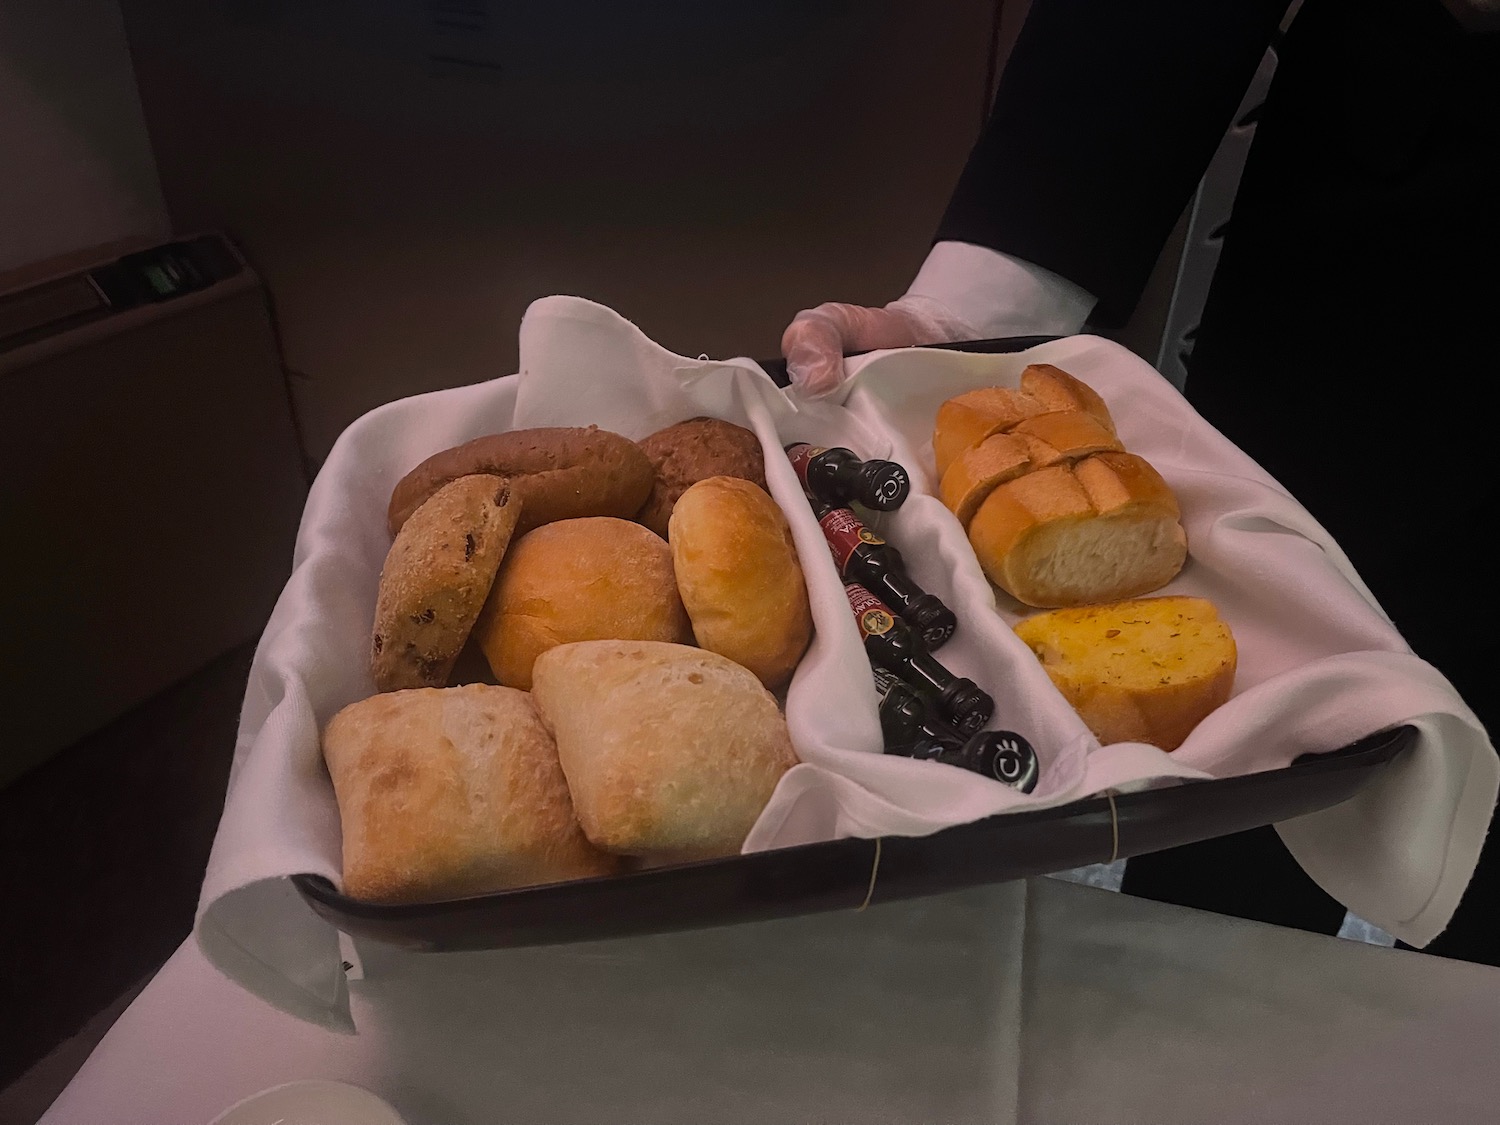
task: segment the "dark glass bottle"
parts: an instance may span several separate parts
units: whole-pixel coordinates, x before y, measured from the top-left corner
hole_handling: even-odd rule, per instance
[[[888,670],[876,666],[873,671],[877,689],[881,697],[879,712],[887,753],[941,762],[994,778],[1024,793],[1034,790],[1039,776],[1037,757],[1029,742],[1020,735],[1007,731],[981,731],[966,739],[958,732],[931,714],[924,696]]]
[[[987,724],[993,714],[994,700],[971,680],[955,675],[930,655],[919,634],[869,590],[857,584],[846,584],[845,591],[871,663],[894,673],[913,686],[933,694],[943,717],[966,736],[976,733]]]
[[[786,446],[786,452],[806,493],[815,499],[837,507],[857,502],[872,510],[887,511],[897,509],[909,495],[910,481],[906,470],[895,462],[880,460],[861,461],[852,451],[842,447],[826,448],[800,443]]]
[[[899,551],[866,527],[850,509],[814,502],[814,511],[844,581],[860,584],[888,601],[908,623],[917,629],[929,650],[937,650],[951,638],[956,628],[956,616],[939,598],[924,591],[909,577]]]

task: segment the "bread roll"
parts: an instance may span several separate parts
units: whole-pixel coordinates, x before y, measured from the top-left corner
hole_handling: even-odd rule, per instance
[[[525,429],[481,437],[431,456],[409,472],[394,488],[388,508],[388,523],[393,535],[428,497],[449,481],[471,474],[486,474],[509,479],[521,510],[516,534],[556,520],[594,516],[633,517],[650,493],[655,473],[642,450],[626,437],[592,426]]]
[[[343,892],[355,898],[381,902],[429,902],[509,888],[612,873],[618,863],[591,846],[579,828],[553,741],[525,693],[501,687],[471,685],[447,689],[419,689],[378,695],[340,710],[323,733],[322,747],[339,805],[343,842]]]
[[[668,535],[668,523],[673,507],[684,492],[699,481],[718,476],[741,478],[765,489],[764,460],[759,439],[752,431],[718,419],[699,417],[660,430],[638,443],[655,469],[655,480],[651,493],[635,519],[665,539]]]
[[[1075,466],[1059,465],[1029,473],[993,489],[969,525],[969,539],[986,574],[994,583],[1027,605],[1047,607],[1111,601],[1156,590],[1177,574],[1186,559],[1186,538],[1175,497],[1156,471],[1142,459],[1129,453],[1103,453],[1084,459]]]
[[[955,459],[941,479],[940,494],[942,500],[966,528],[983,501],[996,486],[1028,472],[1033,467],[1027,445],[1023,439],[1007,434],[996,434],[965,450]]]
[[[623,519],[598,517],[553,522],[517,538],[500,569],[474,632],[499,683],[528,691],[532,684],[532,664],[539,655],[555,645],[581,640],[624,639],[691,642],[692,630],[675,584],[670,547],[662,539],[638,524]]]
[[[1190,597],[1161,597],[1107,605],[1057,610],[1021,621],[1014,630],[1039,658],[1050,678],[1103,744],[1130,740],[1148,743],[1169,751],[1180,746],[1191,731],[1207,714],[1230,698],[1238,654],[1232,634],[1209,601]]]
[[[470,475],[443,486],[417,510],[398,533],[382,568],[372,637],[371,668],[378,690],[444,686],[486,599],[517,522],[518,505],[513,502],[507,482],[488,475]]]
[[[749,669],[769,690],[778,690],[789,681],[811,638],[812,622],[808,594],[788,522],[778,505],[763,489],[745,480],[714,476],[691,486],[680,497],[670,518],[669,536],[676,582],[698,644]]]
[[[558,743],[559,755],[582,827],[592,843],[610,852],[681,859],[736,854],[784,772],[796,762],[785,722],[772,696],[747,669],[717,654],[684,646],[649,642],[597,641],[555,647],[538,659],[534,670],[536,702]]]

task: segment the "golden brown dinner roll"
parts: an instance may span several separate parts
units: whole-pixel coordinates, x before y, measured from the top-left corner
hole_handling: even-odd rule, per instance
[[[621,639],[691,642],[691,626],[677,590],[669,545],[645,527],[620,518],[594,517],[549,523],[518,538],[508,551],[474,631],[495,676],[503,685],[529,690],[532,684],[532,664],[541,653],[556,645],[580,640]]]
[[[681,859],[736,854],[784,772],[797,762],[784,719],[773,697],[748,670],[718,654],[685,646],[650,642],[596,641],[554,647],[537,660],[534,672],[536,703],[554,736],[580,822],[592,843],[610,852]]]
[[[969,539],[987,576],[1024,604],[1045,607],[1112,601],[1156,590],[1177,574],[1186,559],[1186,538],[1175,497],[1156,471],[1142,459],[1129,453],[1103,453],[1084,459],[1074,466],[1061,464],[1028,473],[993,489],[969,524]]]
[[[1051,679],[1103,744],[1139,740],[1169,751],[1180,746],[1200,720],[1230,697],[1238,656],[1232,633],[1208,600],[1190,597],[1161,597],[1097,606],[1055,610],[1026,619],[1015,626],[1015,631],[1037,656]]]
[[[444,686],[486,599],[516,523],[517,513],[507,482],[488,475],[470,475],[446,484],[418,509],[396,537],[382,568],[372,638],[371,667],[378,690]]]
[[[511,479],[512,494],[522,504],[516,534],[556,520],[594,516],[632,517],[649,495],[655,475],[648,458],[634,442],[617,434],[591,426],[526,429],[485,436],[435,454],[410,471],[394,488],[388,510],[388,523],[393,535],[427,497],[453,478],[480,473]]]
[[[940,486],[940,498],[966,528],[982,502],[996,486],[1033,469],[1026,441],[1009,434],[994,434],[962,452],[943,475]]]
[[[778,690],[788,682],[811,638],[812,618],[806,586],[787,519],[769,494],[749,481],[728,477],[712,477],[691,486],[680,497],[671,516],[669,537],[677,586],[699,645],[749,668],[767,688]]]
[[[446,689],[419,689],[378,695],[340,710],[323,732],[322,747],[340,809],[343,843],[343,892],[355,898],[383,902],[437,901],[515,887],[612,873],[618,863],[589,844],[578,825],[553,741],[526,693],[501,687],[472,685]]]
[[[651,493],[635,519],[664,538],[668,537],[668,522],[675,503],[688,488],[700,481],[712,477],[736,477],[752,482],[762,489],[766,488],[763,453],[758,437],[750,430],[718,419],[699,417],[660,430],[638,443],[655,469],[656,478]]]

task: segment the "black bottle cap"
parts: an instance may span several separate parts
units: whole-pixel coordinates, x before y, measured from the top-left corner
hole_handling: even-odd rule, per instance
[[[972,681],[966,678],[958,678],[943,694],[943,705],[954,727],[966,736],[976,734],[987,724],[993,715],[994,700]]]
[[[905,469],[897,463],[883,460],[872,460],[864,463],[859,474],[860,482],[859,493],[856,498],[866,507],[875,511],[889,511],[900,507],[908,497],[910,490],[910,479]]]
[[[1014,732],[1003,731],[984,731],[974,736],[964,745],[963,756],[968,767],[984,775],[989,776],[1023,793],[1030,793],[1035,789],[1039,776],[1039,762],[1033,747],[1025,738]]]
[[[924,594],[908,602],[901,615],[920,635],[930,651],[936,651],[954,635],[957,623],[955,614],[934,595]]]

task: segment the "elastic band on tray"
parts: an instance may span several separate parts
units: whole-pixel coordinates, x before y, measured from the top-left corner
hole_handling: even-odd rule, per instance
[[[863,912],[871,903],[876,883],[882,852],[882,841],[881,837],[876,837],[871,873],[866,894],[863,901],[855,912]]]
[[[1112,845],[1110,857],[1107,863],[1112,864],[1119,858],[1119,829],[1117,811],[1113,790],[1109,790],[1105,793],[1111,812],[1111,823]]]

